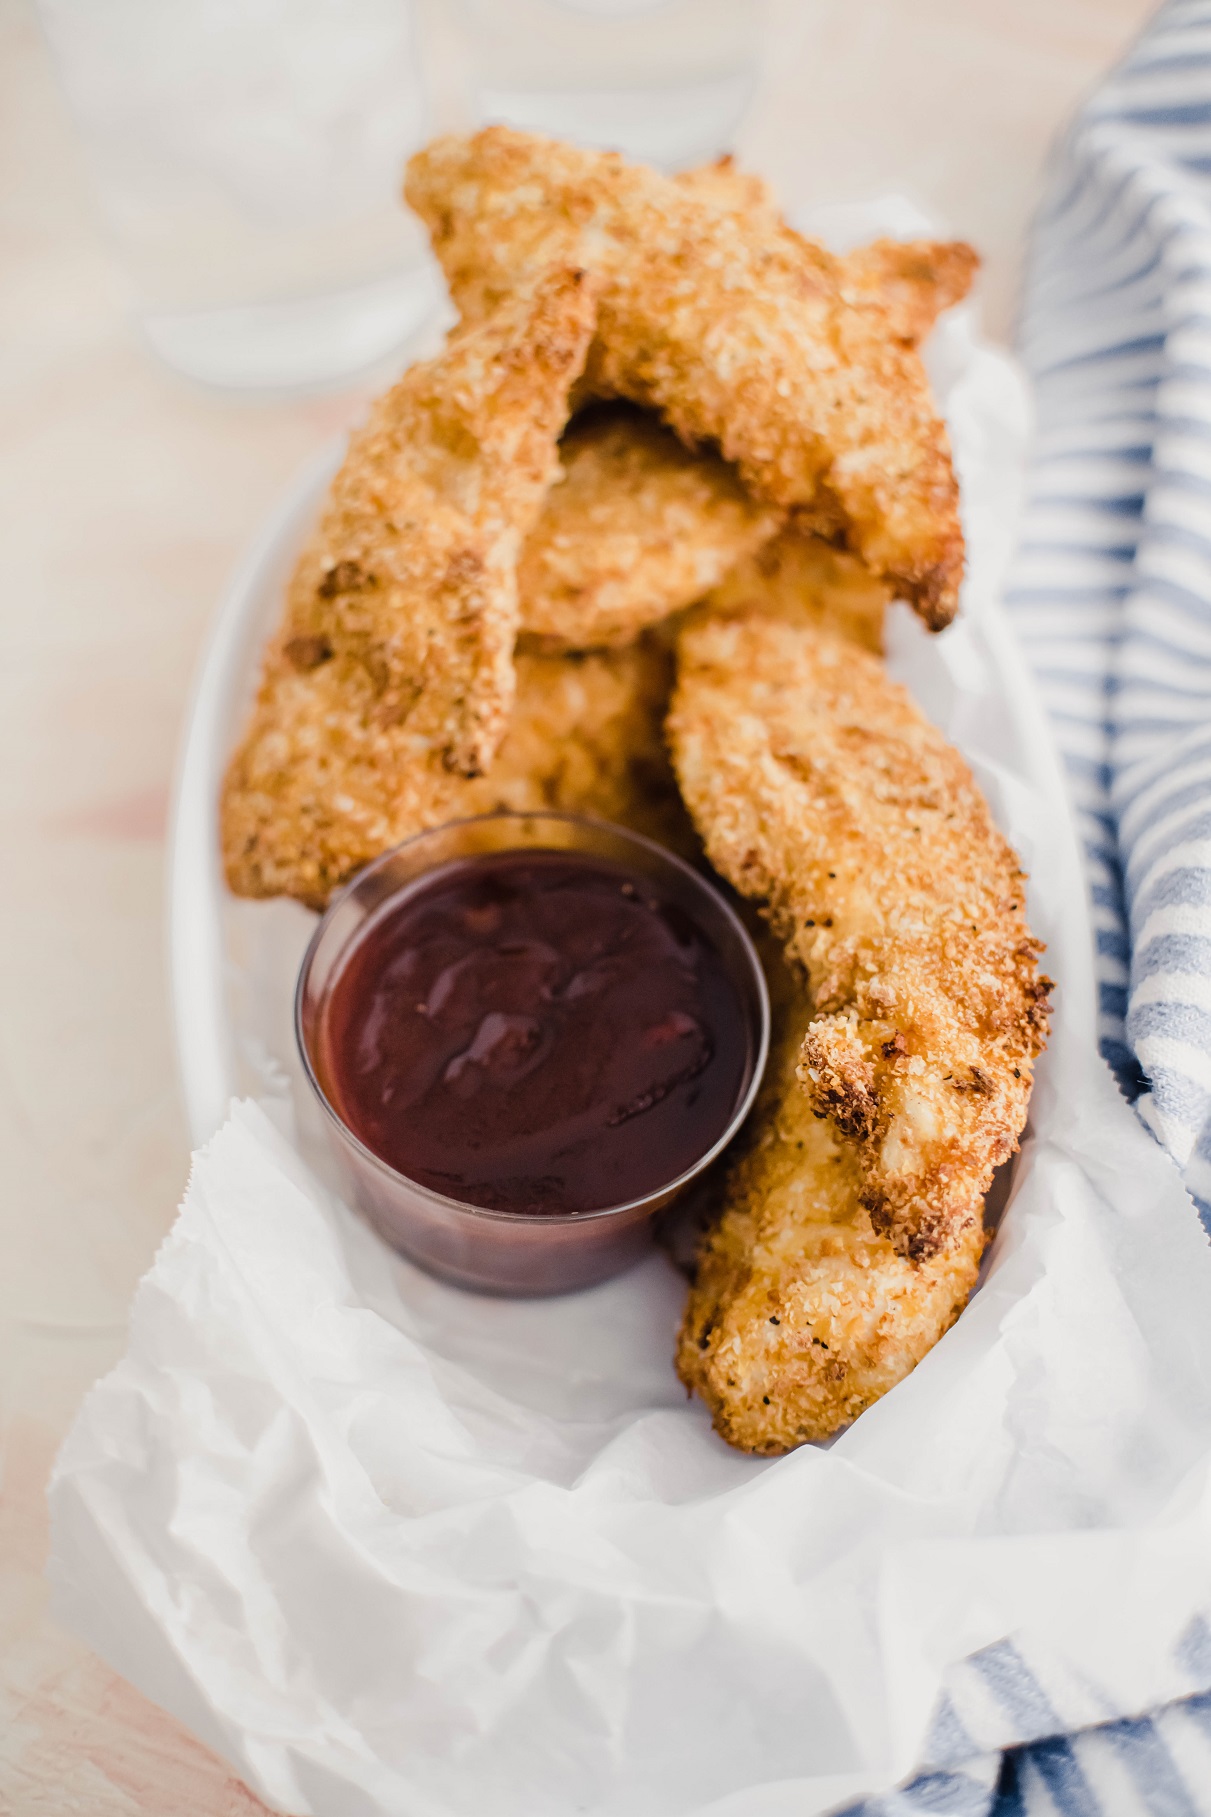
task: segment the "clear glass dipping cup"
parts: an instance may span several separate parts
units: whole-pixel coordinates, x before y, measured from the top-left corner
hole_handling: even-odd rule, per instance
[[[442,825],[388,852],[359,874],[327,909],[304,956],[295,997],[295,1030],[303,1068],[323,1114],[323,1125],[348,1197],[392,1246],[430,1272],[463,1288],[502,1296],[535,1297],[577,1290],[604,1280],[637,1262],[650,1248],[654,1216],[705,1170],[735,1136],[752,1105],[767,1058],[770,1020],[768,993],[758,955],[742,924],[717,888],[671,852],[618,826],[572,815],[498,813]],[[641,1199],[591,1212],[562,1215],[499,1212],[443,1196],[398,1172],[368,1149],[347,1126],[325,1093],[316,1059],[327,996],[345,960],[370,923],[405,891],[438,869],[478,855],[524,849],[581,853],[616,863],[649,878],[663,897],[683,907],[723,957],[747,1011],[748,1051],[734,1111],[724,1131],[692,1167]]]
[[[404,161],[431,131],[412,0],[36,0],[36,8],[81,134],[102,209],[132,283],[136,318],[160,358],[190,378],[221,388],[307,390],[351,378],[397,350],[436,315],[442,290],[419,223],[404,208],[400,194]]]

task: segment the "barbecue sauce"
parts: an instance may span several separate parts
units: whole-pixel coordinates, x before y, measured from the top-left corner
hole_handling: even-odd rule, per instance
[[[653,1193],[692,1166],[723,1135],[743,1090],[749,1049],[745,1007],[720,955],[696,922],[641,875],[595,857],[531,849],[484,855],[446,865],[401,891],[370,919],[329,988],[321,1017],[315,1062],[326,1097],[358,1139],[397,1171],[448,1197],[502,1212],[567,1215],[609,1208]]]

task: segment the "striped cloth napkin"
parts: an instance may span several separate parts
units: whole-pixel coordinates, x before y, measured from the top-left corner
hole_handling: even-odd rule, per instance
[[[1051,199],[1038,220],[1020,348],[1037,390],[1038,422],[1031,495],[1011,599],[1067,760],[1089,865],[1098,939],[1103,1050],[1145,1121],[1176,1160],[1206,1223],[1211,1223],[1211,5],[1173,0],[1081,116],[1062,153]]]
[[[1083,110],[1057,155],[1049,198],[1037,220],[1019,346],[1036,391],[1037,429],[1022,537],[1008,596],[1065,756],[1088,865],[1097,940],[1102,1051],[1142,1118],[1177,1163],[1206,1227],[1211,1231],[1211,0],[1169,0],[1114,74]],[[948,1766],[946,1740],[930,1751],[939,1765],[899,1791],[856,1807],[861,1816],[1045,1817],[1211,1817],[1211,1692],[1138,1717],[1065,1734],[1089,1717],[1066,1711],[1008,1644],[969,1661],[957,1683]],[[964,1738],[985,1728],[990,1706],[1019,1746],[978,1754]],[[1211,1684],[1211,1632],[1201,1666]]]

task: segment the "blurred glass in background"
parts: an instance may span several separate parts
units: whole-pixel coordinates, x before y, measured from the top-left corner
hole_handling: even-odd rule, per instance
[[[292,391],[334,385],[369,368],[433,324],[444,292],[419,225],[401,203],[405,159],[433,131],[413,0],[36,0],[37,9],[83,138],[102,206],[134,284],[136,315],[152,348],[179,373],[221,387]],[[675,169],[710,159],[728,149],[757,82],[765,0],[423,0],[426,19],[457,39],[463,124],[502,121]]]
[[[461,0],[477,114],[483,120],[502,122],[595,147],[617,149],[632,157],[671,171],[706,161],[728,150],[757,83],[764,8],[761,0]]]
[[[292,388],[328,384],[363,369],[402,343],[433,311],[439,291],[420,228],[400,203],[403,164],[429,130],[410,0],[38,0],[38,11],[87,149],[102,205],[134,282],[138,317],[150,343],[170,366],[219,387]]]

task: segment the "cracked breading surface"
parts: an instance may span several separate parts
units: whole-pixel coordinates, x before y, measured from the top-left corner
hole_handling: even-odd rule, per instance
[[[685,852],[696,845],[669,766],[661,730],[671,682],[672,659],[667,649],[646,638],[620,651],[571,658],[518,653],[516,706],[508,734],[487,776],[474,779],[455,777],[431,752],[411,749],[398,733],[375,723],[373,690],[361,664],[338,657],[303,675],[274,646],[269,656],[252,726],[229,771],[223,802],[223,849],[229,884],[238,895],[290,894],[318,909],[356,870],[391,846],[431,825],[500,807],[584,811],[622,823]]]
[[[539,519],[523,550],[518,575],[523,629],[561,648],[584,649],[628,642],[644,628],[693,603],[777,531],[785,513],[752,500],[732,467],[715,456],[691,454],[656,418],[625,404],[593,407],[570,426],[559,447],[564,476],[549,492]]]
[[[809,625],[753,608],[729,617],[693,614],[680,635],[678,679],[667,729],[681,790],[713,864],[742,894],[769,903],[772,921],[808,979],[812,1009],[799,1059],[799,1079],[812,1108],[854,1143],[864,1204],[877,1231],[913,1260],[936,1255],[976,1225],[994,1167],[1014,1151],[1025,1120],[1035,1058],[1045,1039],[1047,990],[1025,915],[1024,876],[962,759],[872,656]]]
[[[738,1158],[728,1170],[720,1219],[702,1241],[676,1351],[676,1368],[686,1387],[701,1394],[722,1437],[745,1451],[774,1455],[835,1433],[907,1375],[959,1315],[975,1283],[984,1242],[983,1224],[974,1219],[944,1251],[921,1262],[910,1261],[874,1229],[862,1202],[863,1172],[856,1144],[816,1114],[795,1078],[800,1035],[810,1010],[804,987],[775,955],[764,954],[773,999],[775,1035],[766,1077]]]
[[[504,733],[513,691],[512,652],[518,625],[516,561],[558,467],[556,444],[567,418],[569,390],[583,366],[595,316],[591,288],[580,270],[565,268],[542,275],[532,290],[513,295],[477,329],[456,330],[438,358],[412,366],[355,431],[318,526],[290,583],[282,657],[307,670],[334,656],[361,664],[373,689],[376,722],[438,752],[453,769],[475,775],[488,764]]]
[[[657,410],[689,447],[708,442],[737,464],[749,489],[773,504],[811,510],[817,527],[834,529],[936,628],[954,616],[962,571],[963,545],[948,441],[917,354],[897,339],[879,302],[846,298],[840,260],[758,212],[747,215],[613,154],[590,152],[496,126],[469,138],[441,138],[411,159],[406,197],[425,221],[459,309],[477,319],[537,267],[562,259],[585,265],[601,284],[598,326],[585,381],[599,395],[621,395]]]

